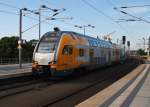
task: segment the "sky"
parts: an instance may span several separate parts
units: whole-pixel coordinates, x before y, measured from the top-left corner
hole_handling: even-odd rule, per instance
[[[150,0],[0,0],[0,38],[4,37],[5,36],[18,36],[19,34],[19,9],[22,8],[27,8],[31,10],[38,10],[41,5],[45,5],[53,9],[61,9],[65,8],[66,10],[54,17],[59,19],[55,20],[47,20],[46,22],[42,23],[41,24],[41,35],[49,31],[52,31],[54,27],[58,27],[62,30],[69,31],[73,31],[78,32],[83,34],[84,32],[83,28],[78,28],[73,26],[75,25],[82,26],[90,24],[94,26],[95,26],[95,28],[87,27],[85,29],[85,33],[90,36],[95,37],[99,36],[101,38],[105,35],[110,34],[108,33],[115,32],[110,36],[112,37],[112,41],[116,43],[117,41],[122,39],[122,36],[126,36],[127,40],[131,42],[131,49],[134,49],[143,48],[144,40],[144,38],[146,42],[150,35],[150,29],[149,31],[150,25],[150,6],[138,7],[123,9],[122,9],[118,7],[127,6],[135,6],[150,5]],[[28,12],[24,12],[25,16],[23,16],[23,17],[22,24],[23,22],[22,31],[23,31],[38,23],[38,16]],[[23,39],[29,40],[34,39],[38,39],[38,26],[35,27],[23,33]],[[134,19],[138,20],[137,19],[130,16],[128,16],[114,9],[115,7],[132,15],[143,19],[147,21],[121,21],[123,20]],[[42,19],[43,21],[46,17],[50,17],[55,13],[49,10],[42,10],[41,15],[42,13]]]

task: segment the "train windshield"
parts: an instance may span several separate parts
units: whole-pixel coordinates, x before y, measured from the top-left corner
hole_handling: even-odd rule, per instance
[[[40,41],[37,51],[37,52],[42,53],[53,53],[56,49],[59,36],[58,37],[56,33],[47,33],[45,34],[44,35]]]

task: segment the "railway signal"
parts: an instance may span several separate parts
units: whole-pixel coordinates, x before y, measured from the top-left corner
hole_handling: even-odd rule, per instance
[[[130,41],[127,41],[128,50],[128,54],[130,54]]]
[[[126,36],[122,36],[123,45],[125,45],[126,40]]]
[[[127,46],[130,47],[130,41],[127,41]]]
[[[126,40],[126,36],[122,36],[122,43],[124,47],[124,59],[125,57],[125,46]]]

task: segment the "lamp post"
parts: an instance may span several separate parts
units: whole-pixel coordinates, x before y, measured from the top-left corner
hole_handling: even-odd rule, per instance
[[[40,40],[41,30],[41,9],[44,8],[49,9],[54,12],[56,12],[55,14],[52,15],[54,16],[60,13],[61,11],[59,13],[58,11],[57,13],[58,9],[53,9],[46,7],[48,6],[42,5],[40,9],[39,8],[39,12],[35,12],[31,10],[29,10],[26,8],[19,9],[19,38],[18,42],[19,56],[18,54],[19,60],[19,68],[22,68],[22,45],[21,47],[22,43],[22,33],[23,33],[28,30],[34,27],[35,25],[28,29],[23,32],[22,31],[22,19],[23,11],[27,11],[35,14],[39,14],[39,38]],[[65,9],[61,10],[64,11],[65,11]]]
[[[19,67],[21,70],[22,66],[22,32],[23,34],[22,29],[22,19],[23,11],[27,11],[32,12],[34,11],[29,10],[26,8],[21,8],[23,9],[19,9],[19,37],[18,44],[19,56],[18,54],[19,60]]]
[[[27,11],[27,8],[23,8],[19,10],[19,39],[18,43],[19,55],[19,68],[22,68],[22,45],[21,47],[22,43],[22,11]]]
[[[75,25],[73,26],[81,29],[83,27],[81,26]]]
[[[74,25],[74,27],[81,28],[83,28],[84,32],[84,37],[85,35],[85,28],[88,27],[95,28],[95,26],[93,26],[90,24],[86,25],[80,26],[77,25]]]
[[[84,25],[83,27],[84,29],[84,37],[85,35],[85,28],[88,27],[95,28],[95,26],[93,26],[90,24],[86,25],[88,26]]]
[[[39,7],[39,39],[40,41],[41,33],[41,22],[40,24],[41,20],[41,9]]]

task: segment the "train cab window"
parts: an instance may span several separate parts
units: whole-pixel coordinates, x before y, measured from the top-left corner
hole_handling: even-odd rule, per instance
[[[82,57],[84,56],[84,49],[79,49],[79,56]]]
[[[74,48],[70,45],[65,45],[62,52],[63,55],[72,55],[73,49]]]

